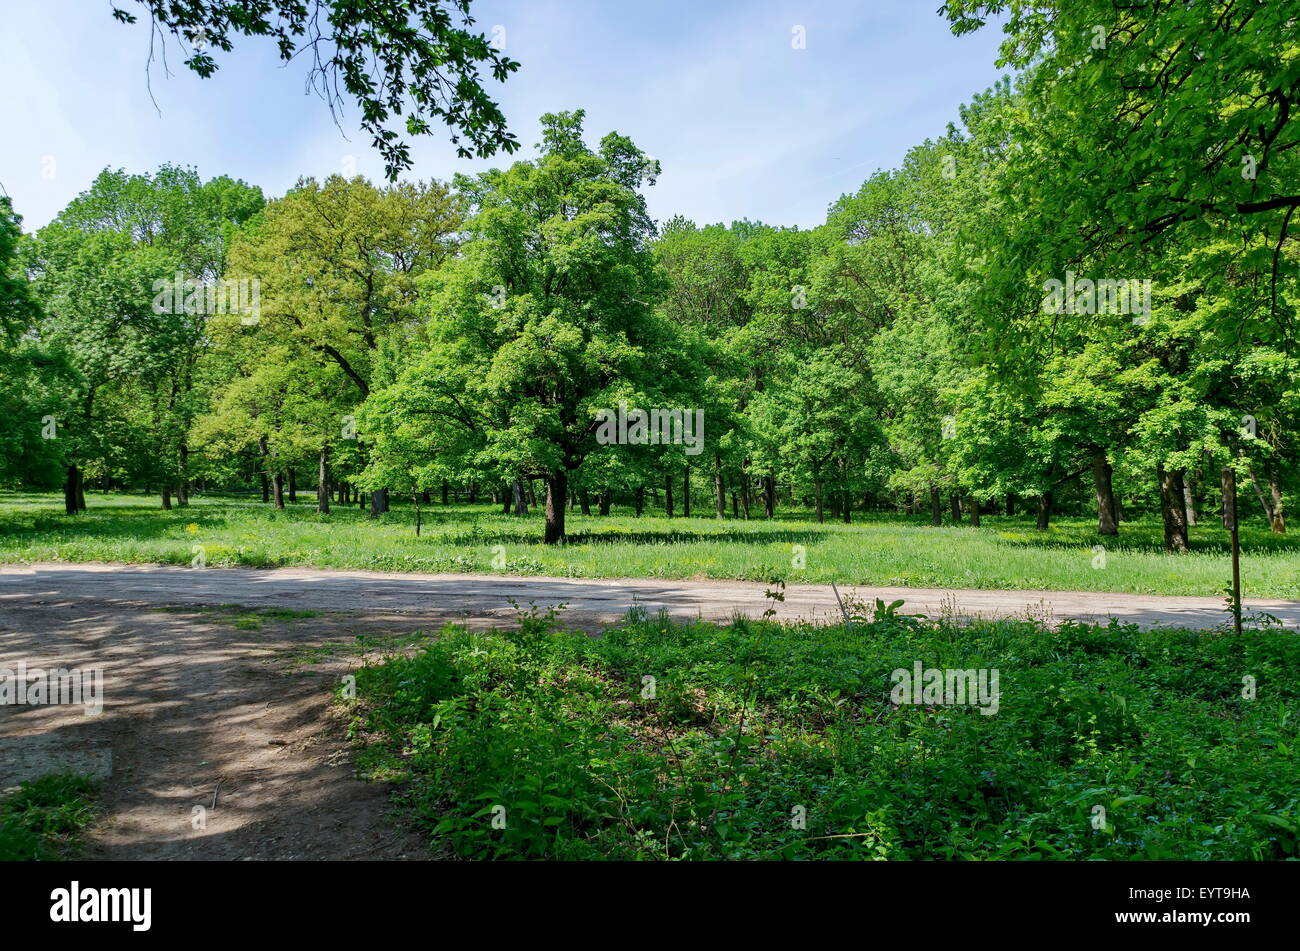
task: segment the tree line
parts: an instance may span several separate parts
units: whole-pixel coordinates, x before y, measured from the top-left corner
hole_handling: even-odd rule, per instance
[[[613,132],[588,145],[582,110],[546,115],[536,158],[444,183],[309,178],[271,201],[248,183],[167,165],[148,175],[107,169],[49,225],[27,236],[7,202],[0,217],[1,480],[63,489],[69,514],[85,508],[85,487],[151,487],[166,509],[199,487],[253,491],[277,507],[310,482],[320,509],[364,502],[378,518],[391,498],[492,500],[508,512],[544,506],[546,542],[564,540],[566,509],[607,513],[616,504],[686,515],[702,505],[718,518],[774,517],[781,505],[808,505],[819,522],[885,508],[978,525],[982,514],[1032,511],[1044,531],[1055,513],[1094,513],[1099,535],[1118,534],[1124,519],[1158,511],[1169,551],[1187,550],[1189,525],[1230,514],[1230,479],[1238,479],[1275,533],[1285,531],[1284,502],[1296,489],[1300,388],[1295,346],[1296,253],[1289,229],[1300,186],[1292,103],[1300,87],[1300,58],[1277,7],[1234,8],[1215,20],[1179,4],[1124,8],[1089,0],[1040,18],[1013,10],[1003,60],[1017,72],[962,107],[959,122],[834,202],[818,228],[650,219],[644,196],[662,170],[628,138]],[[598,439],[603,414],[618,406],[703,412],[702,448]],[[954,31],[971,31],[1002,4],[949,2]],[[1233,62],[1232,76],[1216,76],[1214,62]]]

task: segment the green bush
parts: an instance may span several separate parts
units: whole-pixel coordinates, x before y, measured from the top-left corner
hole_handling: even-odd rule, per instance
[[[959,623],[911,618],[879,603],[873,615],[832,628],[740,620],[724,627],[636,615],[597,638],[557,631],[553,615],[529,612],[517,632],[472,633],[450,625],[411,656],[394,656],[358,671],[354,724],[365,774],[396,783],[396,797],[428,827],[436,847],[479,858],[1214,859],[1294,859],[1300,820],[1295,707],[1300,700],[1300,637],[1268,626],[1243,636],[1068,623],[1053,631],[1027,621]],[[971,705],[894,705],[890,673],[919,661],[927,668],[999,669],[1000,705],[992,716]],[[1245,697],[1247,678],[1254,678],[1256,696]]]

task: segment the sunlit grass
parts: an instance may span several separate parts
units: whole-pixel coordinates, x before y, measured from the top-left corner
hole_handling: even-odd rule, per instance
[[[337,507],[330,515],[315,514],[313,502],[300,502],[279,513],[258,501],[199,497],[187,508],[162,512],[154,497],[89,494],[89,510],[73,518],[63,514],[59,495],[0,493],[0,562],[95,561],[189,565],[201,556],[206,566],[303,566],[425,572],[490,572],[505,558],[504,573],[575,577],[706,578],[766,581],[777,575],[789,581],[906,586],[1106,591],[1221,596],[1230,576],[1227,535],[1216,522],[1192,528],[1192,553],[1175,557],[1163,553],[1159,521],[1124,522],[1119,538],[1098,538],[1091,518],[1058,518],[1048,532],[1037,532],[1028,518],[985,517],[982,527],[928,525],[925,518],[880,514],[843,523],[817,524],[807,512],[794,511],[772,521],[642,516],[620,508],[608,517],[567,514],[568,545],[543,546],[541,513],[513,518],[491,505],[425,506],[421,536],[415,537],[415,511],[408,503],[373,521],[355,507]],[[1242,527],[1246,596],[1300,598],[1300,538],[1273,534],[1260,522]],[[1104,567],[1094,567],[1098,544],[1106,546]]]

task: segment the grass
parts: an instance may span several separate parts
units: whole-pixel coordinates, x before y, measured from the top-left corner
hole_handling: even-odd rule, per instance
[[[363,776],[394,784],[398,805],[426,829],[436,853],[495,859],[1182,859],[1294,859],[1300,856],[1300,717],[1300,638],[1275,629],[1250,630],[1244,635],[1073,624],[1051,632],[1026,621],[972,623],[909,618],[880,603],[850,627],[823,628],[740,620],[721,626],[634,615],[599,638],[556,631],[553,620],[532,611],[517,632],[472,633],[451,625],[420,648],[359,669],[356,700],[348,701]],[[895,704],[892,671],[925,667],[1000,670],[997,712],[987,716],[978,706]]]
[[[91,779],[73,774],[59,774],[24,783],[13,792],[0,799],[0,861],[49,861],[72,857],[80,848],[82,834],[95,816],[93,801],[95,785]]]
[[[925,518],[874,513],[851,524],[814,522],[808,512],[781,513],[780,519],[743,521],[635,515],[619,508],[609,517],[568,515],[569,545],[543,546],[540,514],[516,519],[489,505],[426,506],[421,537],[414,537],[415,511],[407,504],[374,521],[352,506],[319,516],[311,503],[298,503],[281,512],[248,499],[196,498],[188,508],[162,512],[155,497],[90,493],[88,512],[68,518],[57,494],[0,493],[0,562],[85,561],[190,565],[201,554],[207,566],[300,566],[422,572],[493,572],[494,558],[510,574],[578,577],[713,578],[763,581],[778,573],[791,582],[1000,589],[1090,590],[1154,594],[1222,596],[1230,575],[1227,534],[1211,519],[1192,530],[1192,552],[1177,557],[1164,554],[1159,520],[1125,522],[1118,538],[1099,538],[1092,518],[1059,518],[1048,532],[1036,532],[1028,518],[985,517],[983,527],[927,525]],[[1243,575],[1246,596],[1300,599],[1300,536],[1273,534],[1258,520],[1243,524]],[[1105,568],[1096,568],[1093,547],[1106,547]]]

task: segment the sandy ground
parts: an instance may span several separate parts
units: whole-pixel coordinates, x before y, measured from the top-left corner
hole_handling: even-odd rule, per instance
[[[590,630],[617,619],[635,604],[685,617],[725,620],[738,612],[758,617],[768,605],[764,585],[705,581],[581,580],[474,575],[419,575],[301,569],[258,570],[39,564],[30,568],[0,568],[0,667],[103,668],[105,705],[98,716],[78,706],[0,706],[0,788],[58,769],[73,769],[103,778],[103,818],[90,837],[88,857],[118,859],[415,859],[428,857],[422,837],[393,823],[384,788],[355,779],[343,728],[329,701],[337,684],[361,662],[355,636],[399,637],[455,619],[479,628],[509,624],[516,614],[509,600],[546,606],[564,603],[567,623]],[[845,588],[846,598],[906,600],[906,611],[935,615],[1032,616],[1046,620],[1123,618],[1144,625],[1215,626],[1225,618],[1220,600],[1086,593]],[[840,613],[829,586],[789,587],[778,616],[826,620]],[[1300,601],[1249,601],[1247,609],[1275,614],[1291,628],[1300,628]],[[314,617],[253,620],[230,605],[321,612]]]

